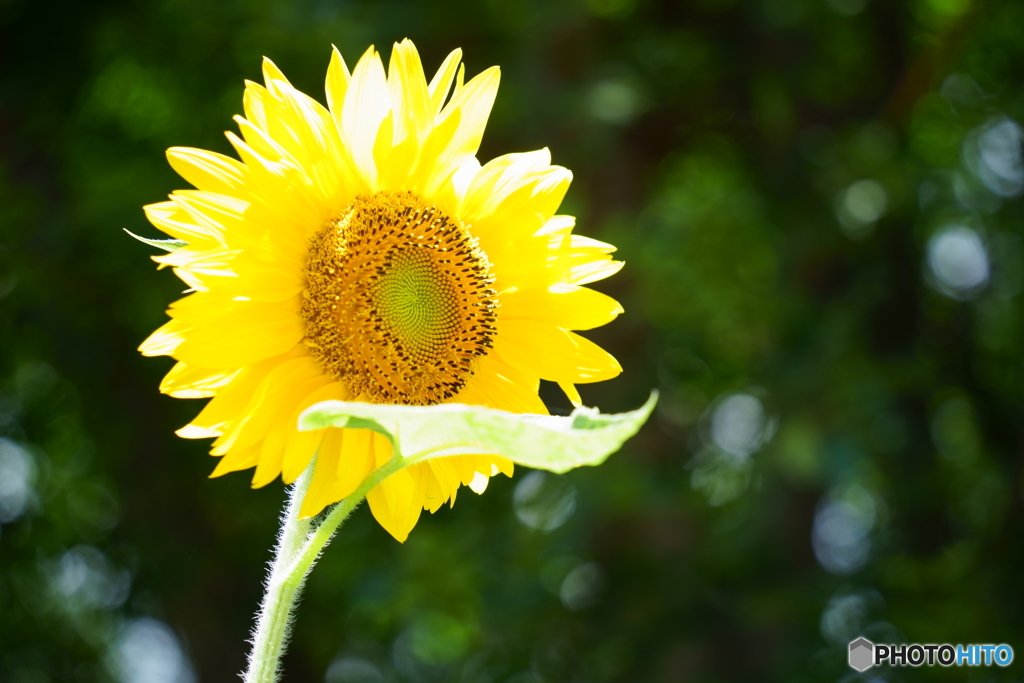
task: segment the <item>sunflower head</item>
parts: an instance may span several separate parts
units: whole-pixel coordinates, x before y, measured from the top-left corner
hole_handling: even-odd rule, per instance
[[[572,234],[573,218],[555,214],[572,176],[566,169],[551,165],[548,151],[504,155],[482,166],[475,157],[497,89],[500,72],[492,67],[465,83],[460,50],[449,55],[429,83],[411,41],[395,44],[387,71],[372,46],[351,72],[335,49],[326,78],[326,107],[295,89],[269,59],[264,62],[265,85],[247,82],[239,135],[227,134],[240,159],[196,149],[171,148],[170,164],[197,189],[174,192],[167,201],[145,207],[151,223],[188,246],[154,260],[173,269],[192,291],[168,310],[171,320],[142,343],[144,355],[170,355],[178,361],[160,387],[176,398],[213,398],[180,435],[187,438],[215,438],[211,452],[220,459],[213,476],[255,467],[253,486],[263,486],[279,476],[290,483],[315,460],[313,476],[301,513],[308,517],[350,494],[369,473],[392,457],[389,441],[369,430],[332,428],[298,432],[297,415],[313,404],[329,399],[417,405],[459,402],[518,412],[547,413],[537,394],[540,379],[557,382],[575,405],[581,403],[575,385],[612,378],[621,370],[613,357],[574,332],[606,324],[622,311],[617,302],[584,286],[618,271],[612,246]],[[385,479],[367,497],[375,518],[396,538],[404,540],[424,509],[435,511],[465,484],[481,493],[491,475],[512,472],[512,463],[498,455],[442,457],[408,467]]]
[[[497,301],[489,262],[470,232],[453,217],[410,192],[382,191],[370,196],[358,196],[341,217],[331,221],[311,239],[302,309],[306,327],[305,345],[321,363],[355,395],[379,403],[427,405],[455,399],[473,374],[476,359],[488,352],[495,334]]]

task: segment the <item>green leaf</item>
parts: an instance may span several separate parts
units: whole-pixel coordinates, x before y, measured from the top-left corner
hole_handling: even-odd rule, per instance
[[[569,416],[518,414],[483,407],[458,404],[442,404],[430,406],[406,406],[337,401],[326,401],[310,407],[299,418],[299,430],[312,430],[334,427],[371,429],[388,437],[410,461],[457,454],[482,453],[502,455],[521,465],[561,473],[583,465],[598,465],[639,430],[651,413],[657,401],[657,392],[653,392],[647,402],[639,409],[621,414],[603,414],[593,408],[578,408]]]
[[[126,229],[124,231],[137,240],[147,244],[169,252],[173,252],[187,245],[186,241],[173,239],[151,239],[142,237],[134,234]]]

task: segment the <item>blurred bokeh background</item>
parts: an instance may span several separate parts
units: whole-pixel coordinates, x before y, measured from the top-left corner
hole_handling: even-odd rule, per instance
[[[663,393],[656,420],[603,466],[558,477],[524,470],[423,520],[403,547],[359,510],[312,575],[286,663],[286,681],[379,682],[832,681],[859,679],[846,665],[846,644],[859,633],[877,642],[1008,643],[1024,653],[1022,529],[1024,192],[1024,3],[1011,0],[230,0],[0,0],[0,680],[11,683],[79,682],[178,683],[231,680],[240,671],[284,492],[279,482],[253,492],[244,473],[211,481],[207,444],[173,436],[201,407],[156,392],[170,359],[143,359],[135,351],[183,286],[121,229],[156,237],[139,207],[184,186],[163,159],[172,144],[231,151],[221,133],[240,110],[244,78],[259,80],[261,56],[271,56],[296,85],[320,100],[332,42],[353,62],[367,47],[412,37],[431,72],[452,48],[462,46],[470,75],[498,63],[504,76],[480,158],[546,146],[576,177],[562,212],[578,215],[579,232],[619,245],[626,269],[598,287],[622,300],[627,314],[591,336],[618,356],[626,372],[613,382],[582,388],[584,400],[611,412],[637,407],[653,386]],[[1008,669],[874,669],[863,680],[1022,680],[1018,661]],[[569,408],[558,392],[544,388],[553,412]]]

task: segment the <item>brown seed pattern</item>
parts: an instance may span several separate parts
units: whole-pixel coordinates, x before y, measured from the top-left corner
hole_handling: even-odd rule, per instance
[[[443,210],[411,192],[382,192],[360,197],[311,239],[306,271],[306,285],[301,312],[306,322],[305,344],[328,372],[346,384],[355,396],[363,395],[371,402],[420,405],[436,404],[454,397],[472,376],[477,358],[486,354],[492,345],[498,304],[489,261],[465,227]]]

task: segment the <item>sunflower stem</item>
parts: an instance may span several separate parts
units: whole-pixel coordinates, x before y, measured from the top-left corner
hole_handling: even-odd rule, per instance
[[[266,590],[258,613],[252,642],[253,646],[244,678],[245,683],[277,683],[279,676],[279,663],[287,642],[292,614],[301,584],[291,581],[290,566],[308,536],[311,520],[298,518],[302,502],[312,476],[312,464],[290,488],[276,547],[266,583]]]
[[[282,525],[266,585],[266,591],[257,616],[252,648],[244,678],[244,683],[278,683],[280,676],[280,660],[286,648],[297,603],[306,579],[314,564],[341,524],[375,486],[411,462],[396,453],[394,457],[367,477],[353,493],[336,505],[316,528],[311,531],[311,519],[299,519],[299,512],[315,466],[315,460],[290,489],[288,502],[282,518]]]

